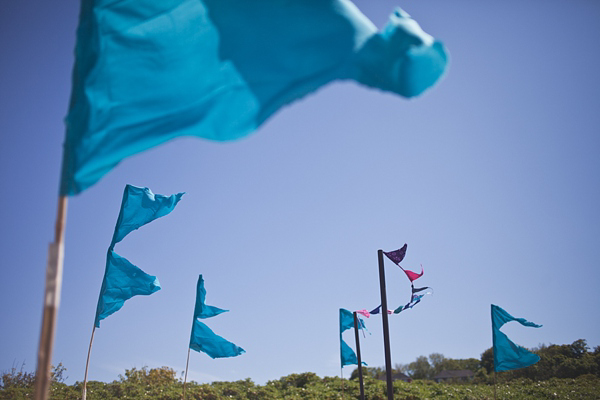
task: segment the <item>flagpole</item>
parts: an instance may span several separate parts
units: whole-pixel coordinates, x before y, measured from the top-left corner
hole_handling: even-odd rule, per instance
[[[82,400],[86,400],[87,388],[87,384],[88,370],[91,352],[96,326],[94,322],[94,326],[93,328],[90,342],[88,352],[86,363],[84,378],[82,394]]]
[[[358,320],[357,313],[353,311],[354,320],[355,338],[357,354],[358,368],[359,377],[360,391],[360,400],[364,400],[364,389],[362,369],[362,365],[360,348],[359,335]]]
[[[59,196],[57,215],[55,226],[55,237],[54,242],[49,245],[46,273],[44,307],[38,352],[35,386],[35,400],[47,400],[50,383],[50,373],[52,358],[53,343],[56,329],[56,323],[60,299],[63,269],[64,249],[64,235],[66,223],[67,205],[67,196]]]
[[[190,348],[188,348],[188,352],[187,357],[185,374],[184,379],[183,388],[183,392],[182,399],[185,400],[185,393],[187,377],[189,363],[190,353]]]
[[[343,371],[343,364],[341,368],[341,372],[342,388],[342,400],[344,399],[344,388]]]
[[[378,250],[379,278],[380,278],[381,308],[383,328],[385,359],[386,370],[387,392],[388,400],[393,400],[393,385],[392,376],[391,357],[389,333],[387,298],[386,292],[385,275],[383,254],[383,250]]]
[[[497,400],[496,385],[496,364],[495,360],[496,360],[495,344],[495,340],[494,319],[494,306],[492,303],[491,307],[491,311],[492,333],[492,346],[493,364],[492,364],[494,372],[494,400]]]

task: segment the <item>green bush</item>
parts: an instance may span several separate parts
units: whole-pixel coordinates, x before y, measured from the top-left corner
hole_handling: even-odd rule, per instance
[[[333,377],[319,377],[313,373],[308,372],[299,374],[292,374],[259,386],[249,379],[232,382],[214,382],[210,384],[199,384],[193,381],[186,384],[186,399],[219,400],[230,399],[251,400],[322,400],[359,399],[359,381]],[[183,382],[176,378],[175,371],[167,367],[151,369],[145,368],[128,370],[116,380],[110,383],[91,381],[87,384],[88,399],[143,399],[180,400],[183,392]],[[595,374],[584,374],[574,378],[552,378],[540,381],[525,377],[517,378],[502,373],[496,388],[499,399],[597,399],[600,392],[600,378]],[[443,399],[481,400],[494,398],[494,386],[487,382],[490,377],[485,369],[481,367],[474,382],[460,384],[438,383],[428,380],[416,380],[411,383],[400,381],[394,382],[394,399],[401,400]],[[31,399],[33,395],[34,375],[21,369],[13,368],[1,375],[0,399],[14,400]],[[78,382],[73,385],[62,383],[66,369],[60,364],[54,370],[50,399],[69,400],[81,398],[82,383]],[[364,379],[365,397],[370,400],[387,400],[386,382],[368,375]],[[587,355],[575,353],[579,359],[584,359]]]

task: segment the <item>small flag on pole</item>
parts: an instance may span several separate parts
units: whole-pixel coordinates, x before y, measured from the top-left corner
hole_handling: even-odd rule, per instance
[[[154,220],[170,213],[175,207],[184,193],[180,193],[170,196],[156,195],[149,189],[126,185],[119,215],[111,244],[108,250],[105,272],[98,302],[95,320],[95,326],[100,328],[100,321],[117,311],[122,307],[125,301],[136,295],[149,295],[161,289],[158,278],[147,274],[124,258],[114,252],[114,246],[124,238],[129,233]]]
[[[358,360],[356,354],[348,344],[343,340],[342,335],[343,332],[349,329],[354,328],[354,318],[353,313],[346,309],[340,308],[340,346],[341,366],[343,367],[346,365],[358,365]],[[365,329],[364,321],[359,318],[359,329]],[[367,365],[364,361],[362,364]]]
[[[193,324],[191,334],[189,348],[199,352],[203,352],[207,354],[212,358],[234,357],[239,355],[245,353],[245,350],[217,335],[203,323],[199,320],[213,317],[227,311],[213,306],[209,306],[205,304],[206,291],[204,287],[204,281],[202,275],[199,275],[197,286],[197,293]]]
[[[506,323],[512,321],[516,321],[525,326],[538,328],[542,326],[526,320],[522,318],[515,318],[498,306],[492,304],[491,308],[493,343],[494,367],[496,372],[518,369],[527,367],[536,363],[540,360],[539,356],[512,342],[500,329]]]

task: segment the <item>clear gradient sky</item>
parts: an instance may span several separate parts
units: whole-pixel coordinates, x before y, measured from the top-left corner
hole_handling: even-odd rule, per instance
[[[240,141],[222,144],[193,138],[179,139],[126,160],[89,190],[69,200],[63,290],[53,359],[67,367],[68,383],[83,380],[85,361],[106,258],[125,184],[145,186],[160,194],[187,193],[173,212],[129,235],[115,250],[161,282],[163,289],[149,297],[134,297],[97,329],[89,375],[90,380],[112,381],[129,368],[170,366],[181,373],[185,366],[198,274],[204,274],[208,304],[232,310],[206,322],[214,331],[248,351],[237,358],[213,360],[201,353],[192,353],[189,378],[201,382],[250,378],[259,384],[291,373],[311,371],[326,377],[340,374],[338,309],[372,309],[380,303],[376,250],[394,250],[408,243],[405,267],[426,270],[418,284],[432,286],[436,292],[413,309],[390,318],[393,363],[407,363],[436,351],[452,358],[477,357],[491,345],[490,303],[498,304],[512,314],[545,325],[537,330],[510,323],[503,329],[513,341],[527,347],[586,339],[591,346],[600,345],[600,271],[600,77],[599,71],[600,3],[594,0],[420,1],[359,0],[355,3],[380,27],[396,5],[401,5],[425,30],[445,43],[452,57],[449,72],[441,85],[412,101],[349,83],[334,83],[280,111],[256,133]],[[40,330],[47,246],[53,239],[61,156],[79,4],[75,0],[56,2],[22,0],[0,2],[0,278],[0,371],[25,363],[25,370],[34,370]],[[366,321],[372,334],[362,341],[363,359],[371,366],[384,366],[381,319],[375,316]],[[392,308],[409,300],[409,282],[397,267],[386,261],[389,303]],[[354,367],[345,367],[347,377]]]

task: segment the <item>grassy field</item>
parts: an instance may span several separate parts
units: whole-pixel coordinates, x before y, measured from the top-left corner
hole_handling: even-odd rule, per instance
[[[289,375],[262,385],[255,385],[250,379],[234,382],[216,382],[209,384],[198,384],[193,382],[186,384],[186,398],[210,400],[231,399],[359,399],[359,383],[353,380],[343,380],[337,377],[327,377],[321,378],[312,373]],[[106,383],[93,381],[88,383],[88,399],[157,399],[170,400],[181,399],[183,385],[168,368],[149,370],[136,370],[117,381]],[[600,379],[594,375],[584,375],[574,379],[565,379],[553,378],[546,381],[536,382],[524,379],[497,384],[497,399],[600,399]],[[425,380],[418,380],[411,383],[394,382],[394,398],[415,400],[420,399],[494,399],[494,385],[480,384],[457,384],[436,383]],[[15,384],[3,386],[0,390],[0,399],[31,399],[33,391],[31,384],[27,382],[23,385]],[[81,399],[81,382],[71,385],[55,382],[52,387],[51,399]],[[365,382],[365,398],[371,400],[388,400],[385,391],[385,382],[368,377]]]

